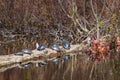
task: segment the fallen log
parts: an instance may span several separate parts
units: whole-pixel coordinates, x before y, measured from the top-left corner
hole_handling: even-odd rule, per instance
[[[48,61],[52,59],[57,57],[61,57],[67,55],[76,55],[76,53],[82,54],[81,51],[83,47],[84,46],[78,45],[71,45],[71,48],[68,50],[63,49],[60,45],[60,47],[62,50],[62,52],[58,52],[53,50],[49,48],[44,49],[46,50],[40,51],[36,50],[36,49],[31,51],[34,53],[30,55],[26,54],[23,54],[23,56],[16,55],[12,54],[8,55],[1,55],[0,58],[0,72],[3,71],[8,70],[6,69],[12,68],[18,65],[18,63],[23,64],[30,62],[38,61],[39,60],[41,62]]]

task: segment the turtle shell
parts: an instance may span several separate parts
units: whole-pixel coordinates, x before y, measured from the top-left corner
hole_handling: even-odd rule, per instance
[[[38,45],[40,46],[36,49],[40,51],[41,51],[45,49],[47,47],[44,45]]]
[[[60,51],[59,45],[57,43],[53,43],[51,46],[52,49],[56,51]]]
[[[63,48],[68,49],[70,49],[70,43],[68,41],[64,41],[62,45],[63,45]]]
[[[23,53],[31,55],[32,54],[32,50],[27,49],[23,49],[22,51]]]
[[[14,53],[14,55],[16,55],[23,56],[23,52],[18,52]]]

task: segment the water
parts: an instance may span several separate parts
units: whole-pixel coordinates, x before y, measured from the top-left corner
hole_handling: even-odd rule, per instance
[[[70,74],[68,73],[70,70],[70,65],[67,64],[69,63],[63,62],[62,61],[57,64],[53,63],[54,62],[50,62],[44,67],[37,67],[34,65],[28,68],[23,69],[15,68],[4,71],[6,72],[1,72],[0,75],[0,80],[62,80],[63,73],[67,74],[65,76],[65,77]],[[68,65],[69,67],[66,66]]]
[[[66,61],[60,60],[56,65],[54,62],[50,61],[43,67],[36,67],[36,65],[34,64],[31,66],[27,68],[20,68],[14,67],[16,68],[9,69],[3,72],[0,72],[0,80],[119,80],[120,78],[119,76],[120,72],[119,73],[120,67],[119,68],[120,64],[120,62],[119,64],[117,59],[116,61],[114,60],[112,61],[106,60],[106,62],[98,63],[92,62],[87,60],[86,57],[82,56],[78,56],[76,57],[72,56],[70,60]]]

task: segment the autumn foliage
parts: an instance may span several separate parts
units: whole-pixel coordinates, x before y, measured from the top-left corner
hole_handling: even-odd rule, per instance
[[[120,37],[117,37],[117,50],[119,50],[120,48]]]
[[[105,46],[104,43],[103,45],[100,39],[96,40],[92,39],[91,43],[91,47],[88,49],[86,49],[86,54],[89,55],[90,59],[93,61],[100,61],[106,57],[110,56],[109,55],[109,46]]]
[[[90,60],[95,61],[100,61],[110,56],[110,50],[113,50],[111,49],[110,48],[111,45],[110,44],[106,45],[105,43],[108,43],[106,42],[105,41],[103,45],[103,41],[102,43],[101,39],[96,40],[92,39],[91,42],[91,46],[89,48],[85,49],[85,53],[89,56]],[[115,44],[116,42],[115,47],[116,45],[115,51],[118,52],[119,52],[120,48],[120,37],[116,37]]]

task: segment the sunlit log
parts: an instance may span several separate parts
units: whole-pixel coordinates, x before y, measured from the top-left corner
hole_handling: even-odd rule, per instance
[[[33,62],[33,64],[36,60],[37,61],[41,62],[48,61],[57,57],[62,57],[66,55],[70,55],[70,56],[78,54],[81,54],[82,46],[80,45],[71,45],[71,48],[69,50],[63,49],[60,45],[60,47],[62,51],[60,52],[55,51],[49,48],[44,49],[46,50],[40,51],[36,50],[36,49],[31,51],[34,53],[30,55],[28,54],[23,54],[23,56],[16,55],[12,54],[8,55],[1,55],[0,58],[0,71],[4,71],[10,68],[14,68],[12,67],[18,66],[18,64],[24,64],[29,62]]]

